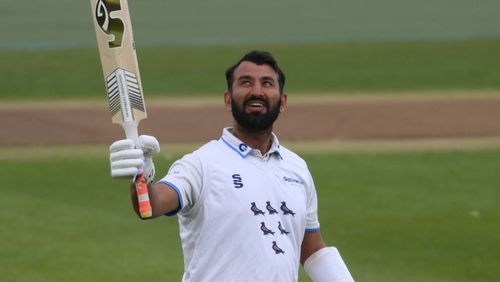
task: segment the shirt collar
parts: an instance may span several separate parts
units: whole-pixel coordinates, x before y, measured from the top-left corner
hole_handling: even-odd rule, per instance
[[[258,150],[255,149],[246,144],[235,136],[232,132],[232,127],[225,127],[223,131],[221,138],[222,141],[234,151],[240,155],[241,157],[245,158],[253,152],[258,153]],[[282,158],[280,151],[280,146],[279,141],[276,135],[272,132],[272,142],[271,147],[266,154],[270,156],[275,154]]]

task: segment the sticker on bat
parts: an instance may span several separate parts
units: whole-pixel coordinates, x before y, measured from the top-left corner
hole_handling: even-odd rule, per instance
[[[113,116],[121,110],[123,121],[130,121],[134,120],[132,108],[145,113],[145,109],[140,87],[137,77],[134,73],[118,68],[107,77],[106,81],[108,96],[110,110]]]
[[[113,39],[108,42],[109,48],[114,48],[121,47],[122,43],[124,30],[124,26],[123,21],[119,18],[112,18],[110,15],[112,12],[121,10],[120,0],[98,0],[96,4],[95,15],[96,20],[100,28],[107,34],[113,36]]]

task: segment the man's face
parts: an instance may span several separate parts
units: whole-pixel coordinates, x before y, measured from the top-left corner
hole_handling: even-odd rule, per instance
[[[280,94],[278,80],[278,75],[269,65],[257,65],[251,62],[244,61],[234,70],[234,80],[232,86],[232,93],[226,92],[225,97],[226,108],[232,112],[234,118],[239,125],[245,129],[252,131],[262,131],[271,127],[281,111],[283,111],[286,104],[286,94]]]

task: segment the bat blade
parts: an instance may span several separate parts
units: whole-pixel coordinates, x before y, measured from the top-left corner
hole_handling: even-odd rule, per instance
[[[112,115],[112,119],[114,123],[118,123],[136,121],[146,118],[146,113],[139,77],[134,73],[119,67],[108,76],[106,78],[106,85],[109,103],[109,108]]]
[[[138,65],[127,0],[90,0],[99,51],[111,114],[113,123],[121,124],[125,132],[127,138],[136,142],[138,138],[138,127],[139,121],[147,117]],[[143,174],[133,178],[138,198],[139,212],[142,218],[152,217],[152,211],[147,184]]]
[[[134,127],[132,124],[138,125],[139,121],[147,117],[143,94],[142,87],[134,41],[127,0],[90,0],[92,8],[94,23],[102,68],[108,96],[109,106],[113,123],[125,125],[124,128]],[[131,132],[132,136],[127,135],[127,138],[136,139],[137,136]],[[129,132],[134,130],[127,129]]]

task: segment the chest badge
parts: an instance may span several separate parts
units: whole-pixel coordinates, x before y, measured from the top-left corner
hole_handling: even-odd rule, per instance
[[[286,235],[287,235],[291,232],[286,231],[283,227],[280,221],[278,223],[278,228],[281,233],[281,234]]]
[[[251,210],[254,214],[255,215],[265,215],[265,213],[257,207],[255,202],[252,202],[251,205]]]
[[[233,174],[232,176],[234,187],[238,189],[243,188],[244,184],[243,183],[242,177],[238,174]]]
[[[278,211],[272,207],[270,201],[268,201],[266,202],[267,206],[266,204],[266,208],[271,216],[273,214],[278,214]]]
[[[269,235],[269,234],[273,235],[276,233],[274,232],[270,229],[266,227],[264,222],[261,222],[261,226],[260,228],[264,235]]]
[[[272,244],[272,248],[275,252],[277,254],[284,254],[285,252],[277,245],[276,241],[273,241]]]
[[[288,215],[289,214],[293,216],[296,215],[294,214],[296,213],[291,210],[286,206],[286,202],[282,201],[281,203],[281,207],[280,208],[283,212],[284,215]]]

